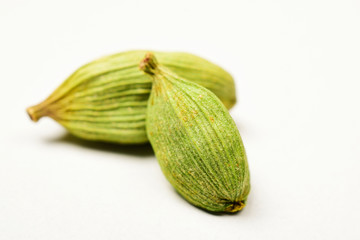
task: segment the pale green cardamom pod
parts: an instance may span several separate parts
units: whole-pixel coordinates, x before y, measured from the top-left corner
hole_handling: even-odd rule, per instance
[[[27,109],[32,120],[36,121],[44,116],[51,117],[62,125],[73,134],[84,139],[129,144],[144,143],[148,141],[145,128],[145,119],[147,103],[151,89],[151,78],[137,67],[147,51],[138,50],[120,53],[99,59],[81,67],[64,82],[43,102]],[[230,109],[236,102],[234,81],[230,74],[218,66],[204,59],[188,53],[168,52],[155,52],[164,65],[179,75],[197,83],[213,91],[222,101]]]
[[[147,134],[162,170],[167,179],[180,194],[193,205],[215,212],[235,212],[241,210],[245,205],[250,189],[250,177],[245,149],[236,125],[225,107],[214,93],[193,82],[188,81],[180,77],[167,68],[158,64],[154,56],[150,52],[140,64],[140,68],[153,78],[152,90],[148,104],[146,122]]]

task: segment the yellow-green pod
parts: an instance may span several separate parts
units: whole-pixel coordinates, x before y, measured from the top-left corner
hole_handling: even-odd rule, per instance
[[[138,65],[147,51],[139,50],[125,52],[101,58],[81,67],[76,71],[64,82],[44,101],[37,105],[28,108],[27,111],[34,122],[42,117],[47,116],[52,118],[58,122],[74,135],[84,139],[127,144],[133,144],[144,143],[148,141],[145,128],[145,119],[147,104],[151,88],[151,78],[138,69]],[[230,74],[218,66],[202,58],[188,53],[172,52],[155,52],[164,65],[180,76],[195,82],[213,91],[229,109],[234,105],[236,101],[234,81]]]
[[[148,54],[140,65],[141,69],[153,78],[152,90],[148,104],[146,124],[147,134],[162,170],[167,179],[182,196],[192,204],[213,212],[235,212],[241,210],[245,205],[250,189],[250,177],[245,149],[236,125],[225,107],[214,93],[199,85],[180,77],[167,68],[159,65],[152,54]]]

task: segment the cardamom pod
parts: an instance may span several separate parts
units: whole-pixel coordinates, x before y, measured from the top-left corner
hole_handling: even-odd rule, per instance
[[[84,139],[129,144],[144,143],[148,141],[145,128],[145,119],[147,103],[151,89],[151,78],[138,69],[138,65],[147,51],[138,50],[125,52],[101,58],[81,67],[76,71],[64,82],[44,101],[37,105],[28,108],[27,111],[31,119],[36,122],[43,116],[51,117],[66,128],[72,134]],[[188,53],[177,53],[157,52],[159,59],[170,69],[181,76],[197,83],[213,91],[229,109],[236,103],[234,82],[232,76],[218,66],[204,59]]]
[[[140,64],[140,68],[154,79],[148,105],[146,123],[147,134],[162,170],[167,179],[180,194],[193,205],[215,212],[235,212],[241,210],[245,205],[250,189],[250,178],[246,154],[239,132],[233,120],[225,107],[215,94],[194,82],[190,82],[178,76],[169,69],[158,64],[154,56],[150,52]]]

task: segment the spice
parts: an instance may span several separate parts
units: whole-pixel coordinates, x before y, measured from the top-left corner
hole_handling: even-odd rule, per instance
[[[246,154],[238,129],[223,103],[212,92],[197,84],[180,77],[167,68],[159,64],[152,53],[148,53],[145,58],[140,64],[140,69],[152,77],[153,83],[150,98],[148,103],[146,125],[148,137],[163,172],[167,179],[180,194],[193,205],[215,212],[235,212],[241,210],[245,205],[250,189],[250,178]]]
[[[125,52],[101,58],[81,67],[75,72],[63,83],[44,101],[37,105],[28,108],[27,111],[32,120],[36,122],[42,117],[46,116],[52,118],[62,125],[71,133],[81,138],[91,140],[129,144],[135,144],[148,142],[145,127],[145,120],[147,103],[151,89],[151,78],[137,68],[146,51],[139,50]],[[164,65],[179,75],[204,86],[214,92],[229,109],[236,103],[234,82],[232,77],[220,67],[204,59],[188,53],[176,53],[156,52],[157,55]]]

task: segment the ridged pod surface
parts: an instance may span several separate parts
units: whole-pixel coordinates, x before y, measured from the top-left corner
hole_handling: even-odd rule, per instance
[[[151,89],[151,78],[139,70],[138,66],[147,51],[137,50],[116,54],[99,59],[81,67],[64,82],[43,102],[27,109],[31,119],[35,121],[44,116],[51,117],[62,125],[73,134],[84,139],[129,144],[144,143],[148,141],[145,128],[145,119],[147,103]],[[204,59],[188,53],[172,52],[155,52],[164,65],[179,75],[204,86],[214,92],[222,101],[230,109],[236,102],[234,81],[230,74],[218,66]]]
[[[250,189],[250,178],[246,154],[238,129],[226,108],[212,92],[197,84],[186,80],[178,76],[170,70],[158,64],[153,54],[147,54],[146,58],[140,63],[140,68],[154,79],[148,106],[146,124],[148,137],[163,172],[167,179],[182,196],[194,205],[213,212],[235,212],[241,210],[245,205]]]

